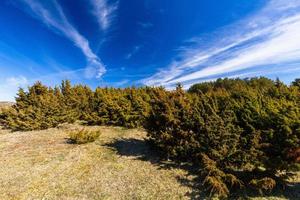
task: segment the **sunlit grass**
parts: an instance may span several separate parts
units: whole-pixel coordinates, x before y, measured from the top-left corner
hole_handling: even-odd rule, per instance
[[[18,132],[0,131],[0,199],[10,200],[11,199],[190,199],[186,195],[193,190],[189,187],[184,185],[177,181],[179,177],[188,177],[187,172],[178,168],[170,169],[163,169],[147,160],[140,159],[134,154],[140,151],[149,151],[146,147],[143,149],[136,149],[135,146],[121,146],[128,143],[121,143],[120,150],[127,152],[132,155],[123,156],[114,148],[109,145],[117,140],[121,141],[134,139],[143,143],[145,135],[144,131],[134,130],[127,130],[122,128],[100,127],[93,127],[87,128],[92,131],[101,130],[101,136],[92,143],[81,145],[74,145],[66,143],[69,137],[68,132],[79,127],[72,127],[61,129],[51,129],[43,131]]]

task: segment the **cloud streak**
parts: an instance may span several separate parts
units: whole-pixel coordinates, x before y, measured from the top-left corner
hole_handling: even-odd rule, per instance
[[[234,24],[225,27],[212,35],[217,36],[218,39],[210,41],[210,38],[194,38],[188,41],[189,46],[180,48],[181,53],[178,56],[170,65],[162,69],[152,76],[142,80],[142,83],[148,85],[164,85],[167,87],[172,87],[178,82],[191,84],[191,83],[205,80],[209,80],[213,77],[219,77],[230,76],[231,73],[242,73],[239,71],[247,70],[258,67],[262,68],[270,65],[287,64],[294,62],[300,61],[300,0],[290,0],[288,3],[283,0],[270,0],[267,5],[255,14]],[[208,41],[204,46],[203,41]],[[276,70],[281,70],[277,67]]]
[[[87,61],[87,65],[85,75],[88,78],[94,78],[92,77],[100,78],[106,71],[105,67],[100,58],[94,53],[90,47],[88,40],[79,33],[71,24],[66,17],[61,7],[55,0],[51,1],[51,3],[43,4],[37,1],[33,0],[21,0],[30,10],[30,14],[41,21],[45,24],[52,30],[55,32],[63,35],[71,41],[80,49],[85,56]]]
[[[141,48],[141,46],[137,45],[139,46],[134,46],[133,50],[124,57],[127,59],[131,59],[133,55],[134,56],[137,52],[138,53]]]
[[[13,86],[20,87],[28,84],[28,82],[27,78],[21,75],[20,76],[14,77],[10,77],[6,79],[7,84]]]
[[[92,14],[96,17],[98,23],[101,29],[101,30],[106,31],[110,26],[115,16],[115,11],[117,10],[118,6],[118,2],[109,5],[106,0],[90,0],[90,2],[93,8],[92,10]]]

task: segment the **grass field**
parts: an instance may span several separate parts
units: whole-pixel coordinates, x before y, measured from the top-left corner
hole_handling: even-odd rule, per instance
[[[0,130],[0,199],[112,199],[197,199],[202,197],[202,193],[198,189],[193,180],[195,178],[189,165],[185,164],[175,164],[169,161],[162,161],[158,155],[145,141],[145,132],[135,129],[130,130],[116,127],[90,127],[90,129],[100,129],[102,133],[98,140],[92,143],[79,145],[69,144],[67,132],[77,126],[72,125],[43,131],[21,132],[11,132],[4,130]],[[289,190],[289,196],[275,197],[269,197],[264,199],[291,199],[299,197],[299,184]],[[294,180],[299,181],[299,176]]]
[[[14,104],[13,102],[1,102],[0,100],[0,112],[4,109],[8,108]]]

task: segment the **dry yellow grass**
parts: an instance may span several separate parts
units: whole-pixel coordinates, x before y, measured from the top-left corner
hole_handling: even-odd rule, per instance
[[[1,111],[1,110],[6,109],[10,107],[15,103],[11,102],[0,102],[0,113]]]
[[[16,132],[12,133],[2,130],[0,133],[0,199],[187,199],[186,193],[191,192],[191,188],[181,185],[177,180],[178,176],[187,176],[187,172],[179,169],[160,169],[160,166],[154,164],[149,161],[138,158],[138,151],[148,151],[144,144],[143,138],[145,134],[141,131],[135,130],[127,130],[120,128],[114,128],[100,127],[102,133],[100,138],[93,143],[80,145],[66,144],[67,132],[64,128],[58,129],[50,129],[45,131],[25,132]],[[136,145],[136,149],[129,149],[134,147],[129,147],[125,145]],[[96,129],[97,127],[93,127],[90,129]],[[120,155],[123,153],[129,155]]]
[[[43,131],[21,132],[11,132],[4,130],[0,130],[0,199],[71,199],[188,199],[199,198],[200,192],[196,190],[195,185],[191,184],[194,177],[181,167],[173,167],[171,162],[162,163],[159,158],[144,141],[145,133],[138,129],[129,130],[121,128],[103,127],[89,127],[90,130],[100,129],[102,134],[95,142],[81,145],[67,144],[68,131],[74,129],[79,128],[73,125],[63,125],[56,129],[51,129]],[[276,199],[271,197],[267,199]]]

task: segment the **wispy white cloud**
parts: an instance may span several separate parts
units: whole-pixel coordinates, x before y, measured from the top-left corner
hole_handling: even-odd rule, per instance
[[[282,0],[271,0],[266,6],[255,14],[234,24],[227,26],[213,34],[217,39],[202,45],[211,38],[194,38],[187,43],[192,46],[180,48],[181,54],[167,67],[162,69],[157,73],[150,77],[141,81],[147,85],[164,85],[168,87],[172,87],[178,82],[186,83],[197,82],[201,80],[209,79],[213,76],[217,76],[221,77],[225,74],[232,73],[257,67],[278,64],[282,64],[300,61],[300,0],[292,0],[288,1]]]
[[[7,84],[12,86],[21,87],[28,84],[29,83],[27,78],[25,76],[19,75],[21,76],[11,77],[7,78],[6,80]]]
[[[134,55],[140,50],[141,46],[134,46],[133,50],[124,57],[127,59],[129,59]]]
[[[264,69],[260,70],[258,69],[247,72],[241,72],[235,73],[232,75],[220,75],[213,78],[205,78],[201,79],[198,81],[196,82],[209,82],[217,80],[219,78],[245,78],[252,77],[269,76],[275,78],[277,78],[279,73],[281,75],[300,74],[300,63],[293,63],[295,64],[286,65],[284,68],[277,66],[270,69]],[[187,82],[184,85],[184,89],[188,89],[189,88],[194,84],[195,84],[195,81],[192,80]],[[172,85],[167,85],[166,89],[172,89],[175,87]]]
[[[122,80],[117,82],[111,83],[115,86],[113,87],[124,87],[128,82],[129,84],[129,80],[127,79]]]
[[[30,9],[29,13],[41,21],[45,24],[51,29],[56,32],[63,35],[74,43],[82,52],[85,56],[87,60],[87,64],[85,76],[89,78],[95,77],[100,78],[106,71],[105,67],[100,58],[94,53],[90,47],[88,40],[79,33],[71,24],[66,17],[60,5],[54,0],[49,3],[41,4],[43,3],[33,0],[19,0],[27,5]]]
[[[146,29],[151,28],[154,26],[152,23],[148,22],[138,22],[138,25],[141,26],[141,27]]]
[[[96,17],[98,23],[101,29],[101,30],[105,31],[108,29],[112,22],[115,16],[115,11],[117,10],[118,6],[118,2],[112,3],[113,4],[108,4],[107,0],[90,0],[90,2],[93,8],[92,10],[92,14]]]

